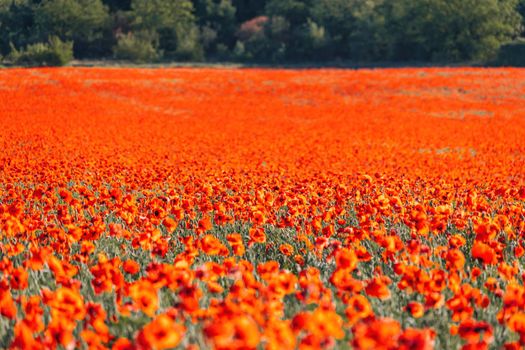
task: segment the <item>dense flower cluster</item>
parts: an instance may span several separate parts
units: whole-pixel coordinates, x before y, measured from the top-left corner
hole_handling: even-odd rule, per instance
[[[520,349],[525,343],[525,71],[508,69],[407,69],[350,71],[340,70],[86,69],[0,70],[0,347],[31,349],[76,348],[111,349],[292,349],[341,348],[370,349],[495,348]]]

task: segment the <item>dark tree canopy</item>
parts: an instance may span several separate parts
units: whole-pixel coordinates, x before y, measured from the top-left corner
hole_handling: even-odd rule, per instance
[[[525,0],[234,0],[0,0],[0,55],[8,58],[11,52],[23,50],[33,44],[48,42],[51,37],[73,44],[75,58],[121,58],[143,60],[239,60],[259,62],[330,61],[344,60],[360,62],[387,61],[421,61],[430,62],[485,61],[493,59],[501,46],[513,42],[525,33]]]

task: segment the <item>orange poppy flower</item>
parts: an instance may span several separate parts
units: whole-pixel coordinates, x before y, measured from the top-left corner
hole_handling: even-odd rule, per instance
[[[132,260],[126,260],[123,265],[123,267],[124,271],[130,274],[135,274],[139,272],[140,270],[140,266],[136,261]]]
[[[245,251],[245,249],[241,235],[237,233],[227,234],[227,240],[230,245],[232,248],[234,254],[238,256],[240,256],[244,255]]]
[[[417,330],[419,329],[408,328],[400,335],[399,340],[399,350],[409,350],[413,349],[424,350],[430,350],[434,349],[434,343],[435,333],[433,330],[427,329]]]
[[[11,344],[11,349],[21,349],[36,350],[42,348],[42,344],[34,337],[33,333],[33,329],[25,322],[16,322],[14,329],[14,338]]]
[[[497,256],[494,250],[488,245],[484,243],[477,241],[473,244],[472,251],[472,257],[475,258],[479,259],[485,264],[493,264],[497,263]]]
[[[197,232],[199,233],[203,233],[212,229],[213,227],[210,216],[205,215],[198,223],[198,227]]]
[[[187,329],[182,325],[176,322],[169,316],[165,314],[161,314],[155,318],[138,333],[136,341],[139,348],[144,349],[160,350],[174,348],[178,346],[182,339]]]
[[[361,322],[354,326],[353,331],[354,338],[353,339],[352,344],[354,348],[360,350],[385,349],[393,349],[399,347],[399,337],[401,333],[401,327],[397,321],[390,319],[382,318],[384,319],[378,319],[368,322]]]
[[[348,305],[345,311],[346,316],[350,325],[356,324],[359,320],[364,319],[370,317],[374,315],[371,304],[369,302],[364,296],[360,295],[356,295],[351,297],[347,304]]]
[[[14,269],[10,277],[10,280],[11,288],[18,290],[22,290],[27,288],[28,286],[28,274],[24,268],[20,267],[15,269]]]
[[[143,311],[147,316],[153,317],[158,308],[158,293],[154,285],[150,281],[146,280],[141,280],[132,284],[129,288],[129,295],[133,300],[135,304],[138,309]]]
[[[419,318],[423,316],[425,311],[424,306],[420,303],[411,301],[407,304],[406,309],[414,318]]]
[[[203,236],[200,242],[200,246],[203,252],[208,255],[228,255],[229,253],[226,247],[214,236],[210,234]]]
[[[366,293],[370,296],[376,297],[382,300],[389,299],[391,294],[388,286],[392,281],[386,276],[382,276],[378,277],[372,279],[367,285],[365,289]]]
[[[252,227],[249,231],[250,241],[253,243],[265,243],[266,241],[266,236],[263,229],[261,228],[254,228]]]
[[[292,246],[292,245],[286,243],[281,245],[280,245],[279,249],[282,254],[286,256],[290,256],[293,254],[294,250]]]
[[[261,335],[257,325],[251,317],[240,315],[222,320],[222,322],[209,323],[204,329],[204,333],[208,340],[215,349],[219,350],[224,349],[255,349],[259,344],[261,339]]]

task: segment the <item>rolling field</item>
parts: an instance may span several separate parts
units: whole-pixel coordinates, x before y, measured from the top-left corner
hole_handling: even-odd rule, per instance
[[[0,69],[0,348],[29,349],[318,349],[521,349],[525,344],[525,69],[447,68],[362,70],[152,69]]]

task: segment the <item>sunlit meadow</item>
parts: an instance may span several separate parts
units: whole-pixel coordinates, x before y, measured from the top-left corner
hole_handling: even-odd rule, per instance
[[[170,69],[108,69],[66,68],[0,70],[0,348],[27,349],[333,349],[521,349],[525,344],[525,70],[512,69],[450,68],[359,70]]]

